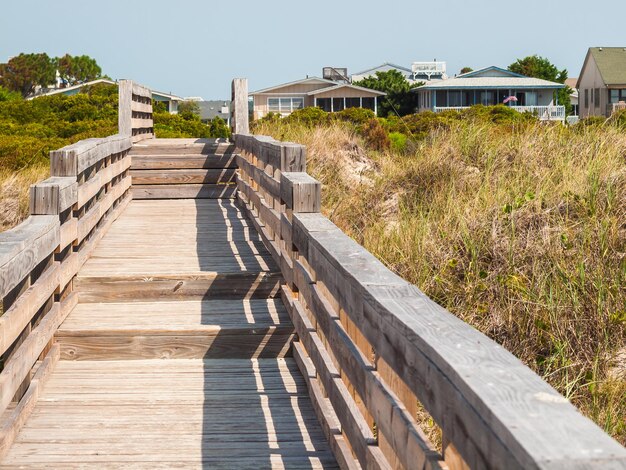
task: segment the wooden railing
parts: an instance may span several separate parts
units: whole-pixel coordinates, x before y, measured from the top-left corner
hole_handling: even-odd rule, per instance
[[[31,186],[30,197],[30,216],[15,228],[0,234],[0,297],[2,301],[3,314],[0,318],[0,351],[2,362],[0,377],[0,458],[5,454],[34,406],[43,383],[59,357],[59,349],[53,340],[54,333],[78,301],[77,294],[73,289],[73,279],[109,226],[124,209],[131,199],[130,157],[128,153],[136,136],[147,136],[145,124],[135,132],[131,111],[120,102],[120,122],[131,122],[131,131],[121,135],[83,140],[50,153],[51,178]],[[145,98],[144,88],[133,85],[133,94]],[[151,104],[142,102],[143,113],[151,116]]]
[[[134,143],[147,138],[154,138],[152,96],[151,90],[135,83],[129,80],[119,80],[119,109],[118,122],[119,134],[125,136],[131,136]]]
[[[364,468],[491,468],[514,469],[553,468],[597,468],[626,466],[626,450],[580,413],[567,400],[506,350],[432,301],[417,288],[388,270],[385,266],[320,213],[321,184],[306,173],[306,148],[298,144],[278,142],[266,136],[235,134],[234,139],[238,153],[238,198],[276,261],[287,283],[281,291],[299,337],[292,351],[307,382],[314,407],[342,468],[356,468],[355,459]],[[443,436],[441,452],[427,439],[417,420],[423,408],[440,428]]]

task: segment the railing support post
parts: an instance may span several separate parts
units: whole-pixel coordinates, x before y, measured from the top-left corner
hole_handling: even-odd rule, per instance
[[[231,126],[233,134],[249,134],[248,96],[248,80],[245,78],[235,78],[232,83],[232,103],[231,107],[232,111],[231,120]]]
[[[132,92],[133,84],[131,80],[119,80],[118,91],[119,100],[118,111],[118,131],[121,136],[132,136]]]

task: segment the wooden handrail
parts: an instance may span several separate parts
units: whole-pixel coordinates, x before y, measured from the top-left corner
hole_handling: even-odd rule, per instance
[[[615,464],[617,469],[626,465],[626,450],[585,417],[561,395],[504,348],[442,308],[415,287],[392,272],[320,213],[320,183],[305,173],[305,147],[276,141],[268,136],[234,135],[238,155],[238,198],[275,259],[287,283],[282,293],[299,337],[293,352],[309,385],[312,400],[340,463],[355,457],[366,468],[385,468],[399,464],[407,468],[597,468]],[[438,453],[422,432],[414,416],[418,400],[443,431],[443,453]],[[332,426],[338,419],[340,430]]]
[[[18,404],[0,425],[0,458],[4,455],[31,410],[41,387],[58,357],[58,347],[53,344],[53,334],[78,301],[72,281],[110,225],[124,209],[131,199],[130,157],[128,153],[134,141],[152,136],[151,91],[127,80],[120,84],[120,125],[130,123],[131,127],[115,135],[104,138],[85,139],[57,150],[50,152],[51,177],[30,187],[30,216],[16,227],[0,234],[0,297],[4,314],[0,318],[0,353],[2,360],[2,370],[0,374],[0,414],[4,413],[12,400]],[[150,122],[135,129],[132,119],[142,118]],[[38,360],[43,361],[35,378],[31,381],[32,370]],[[124,106],[125,94],[130,96],[130,106]]]

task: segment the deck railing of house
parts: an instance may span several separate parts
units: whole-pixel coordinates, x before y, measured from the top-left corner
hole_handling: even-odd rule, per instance
[[[511,106],[510,108],[522,113],[527,112],[534,114],[541,120],[565,120],[565,107],[561,105],[554,105],[552,106]],[[435,107],[434,112],[441,112],[451,110],[461,110],[468,109],[470,106],[452,106],[448,107]]]
[[[610,103],[607,107],[607,115],[609,116],[613,114],[614,113],[624,110],[626,110],[626,102],[621,101],[623,102],[614,103]]]

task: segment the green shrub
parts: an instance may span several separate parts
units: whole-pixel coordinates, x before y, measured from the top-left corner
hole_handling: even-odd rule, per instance
[[[406,152],[407,146],[407,137],[405,134],[398,132],[389,133],[390,145],[391,150],[398,153],[402,154]]]
[[[212,137],[219,138],[229,138],[231,134],[230,128],[228,126],[225,121],[218,116],[217,116],[210,122],[210,132]]]
[[[343,121],[349,122],[356,125],[363,125],[372,119],[376,117],[375,113],[372,110],[364,108],[352,107],[353,108],[348,108],[333,114],[333,118],[338,120]]]
[[[329,113],[327,113],[321,109],[316,107],[306,107],[295,111],[285,118],[283,119],[289,123],[299,123],[309,127],[317,126],[325,124],[329,122]]]

